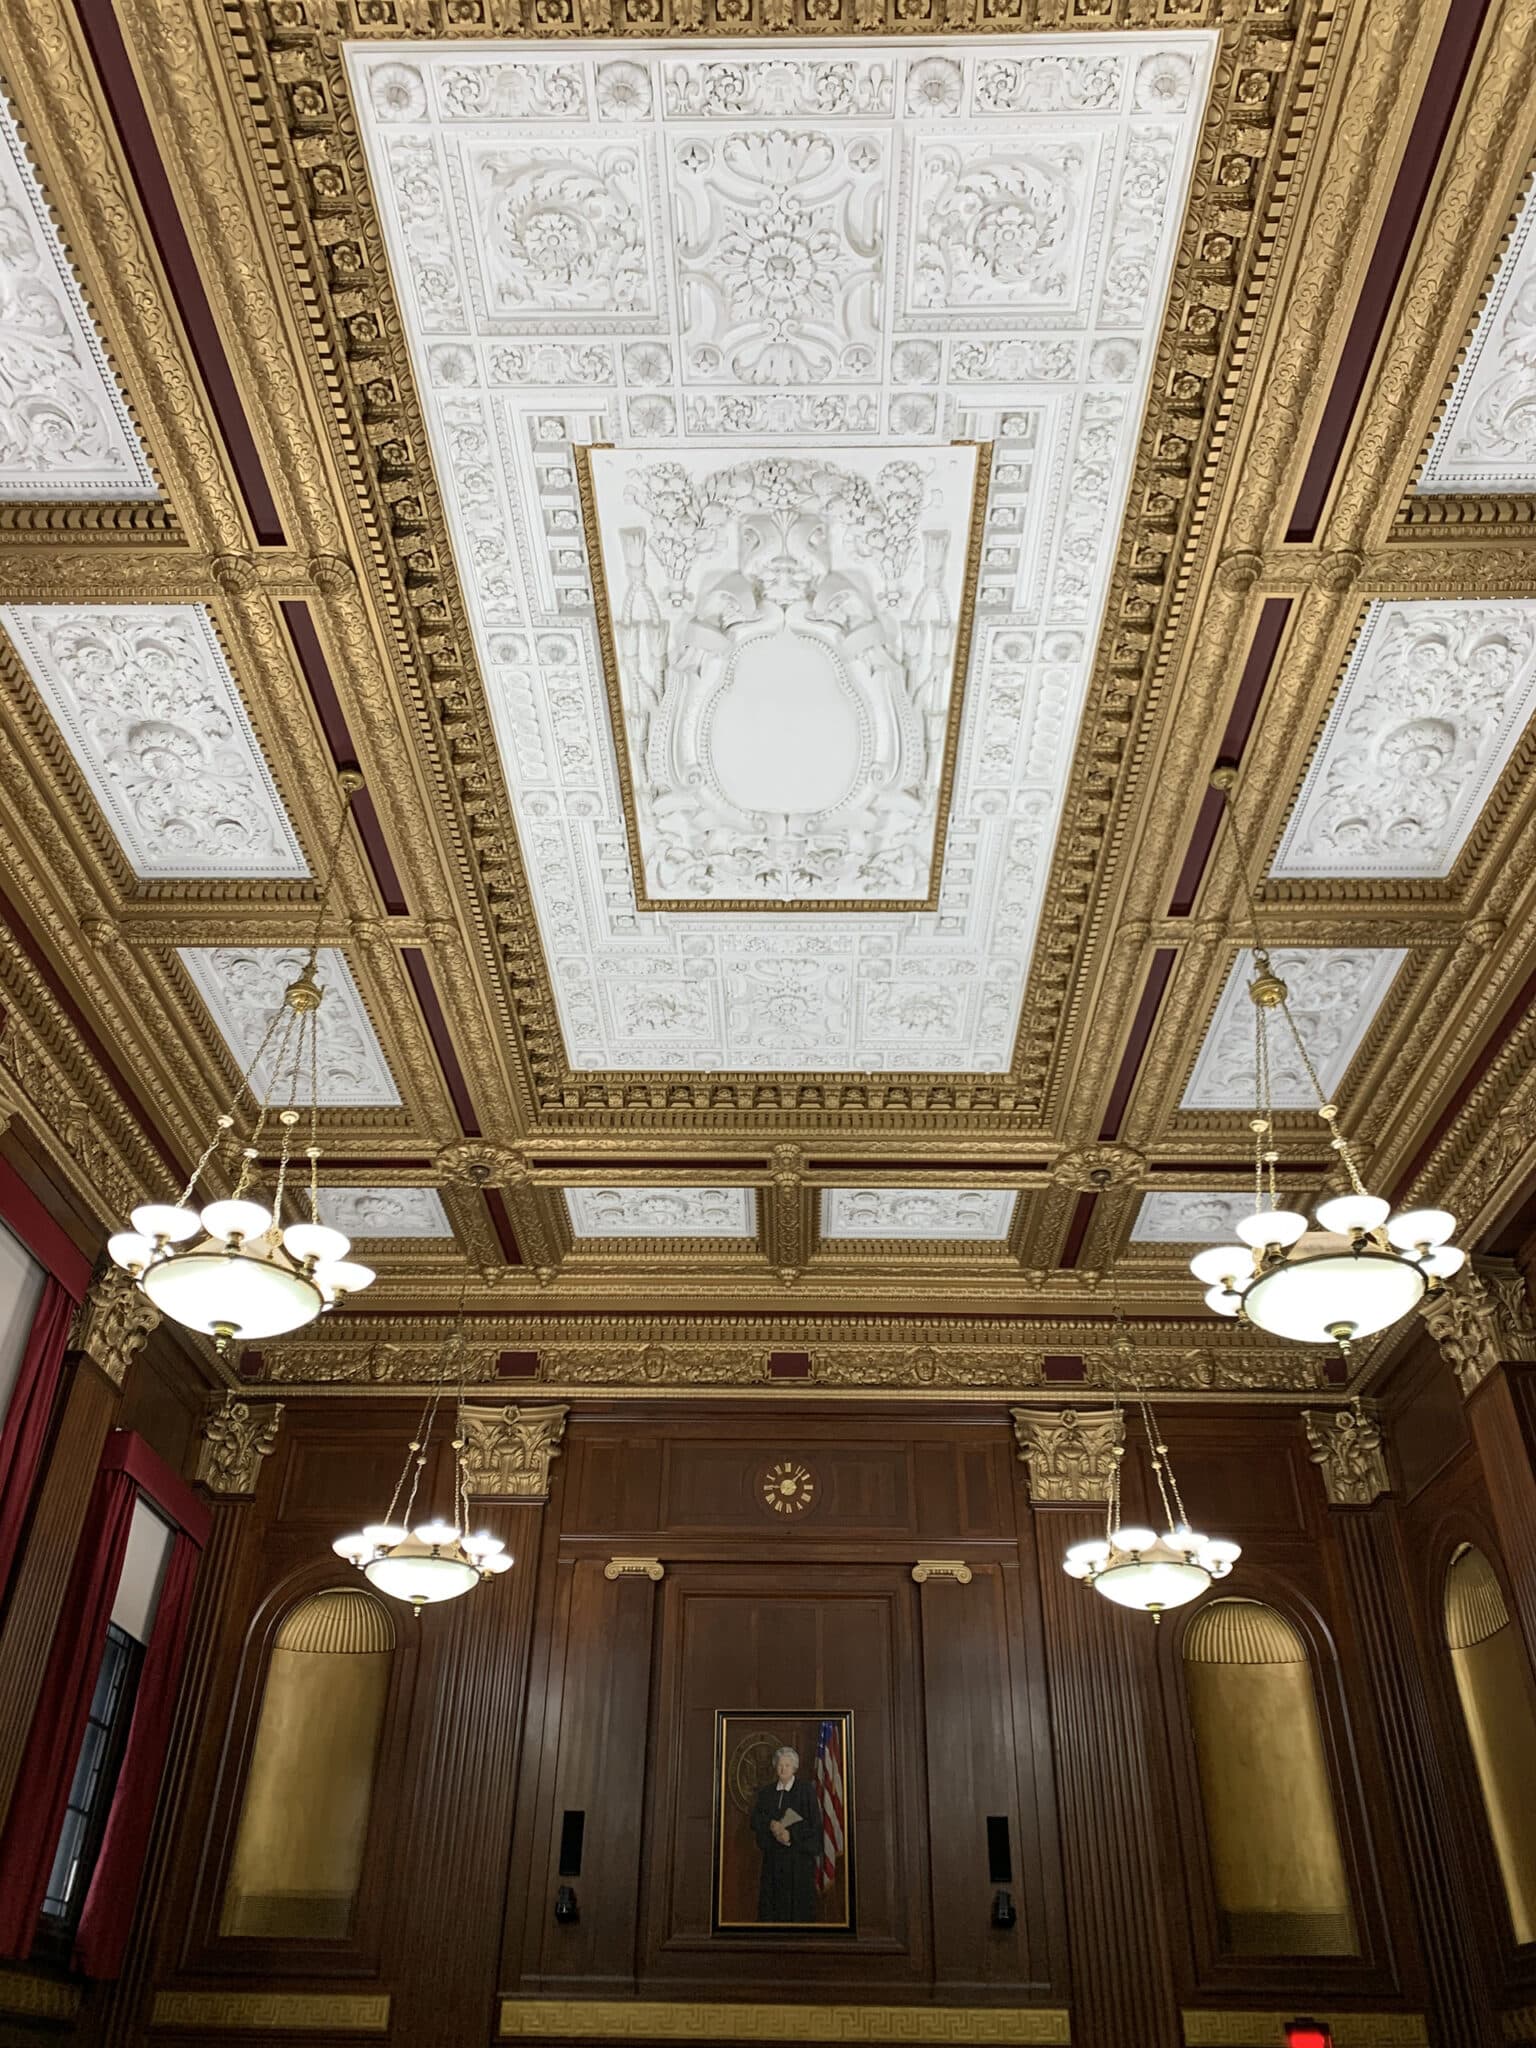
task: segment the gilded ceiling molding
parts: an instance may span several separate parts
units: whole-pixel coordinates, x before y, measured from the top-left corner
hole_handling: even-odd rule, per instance
[[[65,0],[17,0],[4,11],[3,67],[51,202],[66,226],[66,237],[157,473],[183,532],[193,548],[240,548],[249,540],[245,513],[231,484],[224,447],[207,414],[202,387],[185,354],[181,330],[163,293],[158,259],[139,225],[140,213],[72,6]]]
[[[1121,1411],[1090,1411],[1068,1408],[1054,1414],[1027,1408],[1011,1411],[1020,1458],[1028,1467],[1030,1499],[1035,1506],[1101,1504],[1108,1502],[1112,1474],[1124,1447],[1124,1419]]]
[[[126,1275],[111,1267],[95,1281],[81,1303],[70,1338],[70,1348],[91,1360],[120,1389],[130,1364],[161,1321],[159,1310]]]
[[[1512,1261],[1474,1258],[1453,1283],[1426,1295],[1419,1307],[1423,1322],[1457,1376],[1464,1397],[1469,1397],[1502,1362],[1536,1361],[1536,1322],[1524,1276]]]
[[[465,1447],[463,1461],[466,1488],[471,1497],[542,1503],[548,1500],[552,1462],[558,1455],[569,1411],[566,1407],[532,1408],[512,1405],[500,1408],[469,1407],[464,1416]]]
[[[255,1405],[226,1393],[221,1401],[214,1400],[204,1421],[194,1480],[220,1498],[246,1498],[256,1493],[263,1462],[275,1449],[283,1403]]]
[[[1392,1490],[1381,1428],[1376,1417],[1358,1406],[1301,1411],[1312,1463],[1317,1465],[1330,1506],[1367,1507]]]

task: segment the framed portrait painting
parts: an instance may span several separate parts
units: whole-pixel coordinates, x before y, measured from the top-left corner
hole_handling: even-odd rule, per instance
[[[850,1933],[854,1931],[854,1832],[853,1717],[850,1711],[821,1709],[778,1713],[717,1711],[716,1720],[713,1925],[716,1933]]]

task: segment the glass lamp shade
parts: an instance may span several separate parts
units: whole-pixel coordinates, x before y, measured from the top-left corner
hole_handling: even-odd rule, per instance
[[[201,1211],[201,1225],[210,1237],[223,1241],[232,1239],[255,1240],[271,1227],[273,1213],[261,1203],[246,1200],[228,1199],[209,1204]]]
[[[320,1224],[299,1222],[289,1226],[281,1232],[281,1241],[285,1250],[297,1261],[343,1261],[351,1248],[349,1239],[341,1232]]]
[[[233,1335],[246,1342],[279,1336],[315,1320],[323,1305],[320,1290],[304,1275],[277,1261],[211,1246],[206,1249],[175,1255],[147,1267],[138,1283],[160,1311],[183,1326],[208,1335]]]
[[[1414,1309],[1428,1285],[1424,1273],[1414,1264],[1388,1254],[1369,1251],[1332,1252],[1279,1264],[1253,1282],[1244,1292],[1243,1303],[1249,1321],[1272,1334],[1303,1343],[1327,1344],[1342,1335],[1352,1339],[1367,1337],[1388,1327]]]
[[[118,1232],[108,1239],[107,1250],[114,1263],[137,1279],[156,1256],[156,1246],[149,1238],[137,1232]]]
[[[1237,1281],[1251,1276],[1255,1264],[1250,1247],[1240,1244],[1235,1246],[1215,1246],[1196,1254],[1189,1262],[1189,1269],[1195,1277],[1209,1287]]]
[[[1307,1218],[1296,1212],[1277,1209],[1258,1213],[1239,1220],[1234,1227],[1237,1235],[1247,1244],[1257,1249],[1270,1246],[1288,1247],[1296,1242],[1307,1230]]]
[[[446,1554],[412,1536],[383,1555],[376,1557],[363,1566],[364,1575],[380,1592],[415,1607],[447,1601],[468,1592],[480,1581],[477,1568],[461,1555]]]
[[[1455,1231],[1457,1219],[1447,1211],[1428,1209],[1405,1212],[1388,1220],[1387,1233],[1389,1243],[1411,1252],[1426,1247],[1437,1248],[1447,1243]]]
[[[1385,1221],[1390,1211],[1390,1205],[1379,1196],[1350,1194],[1336,1197],[1320,1205],[1316,1212],[1316,1222],[1322,1229],[1344,1235],[1373,1230]]]
[[[134,1229],[150,1239],[176,1243],[184,1242],[196,1237],[202,1227],[197,1212],[178,1205],[146,1202],[132,1210],[131,1221]]]
[[[1207,1590],[1211,1583],[1211,1574],[1182,1554],[1160,1543],[1146,1553],[1109,1566],[1093,1580],[1095,1590],[1115,1604],[1138,1611],[1156,1613],[1186,1604]]]

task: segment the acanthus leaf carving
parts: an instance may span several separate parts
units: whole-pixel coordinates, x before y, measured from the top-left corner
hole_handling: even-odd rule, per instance
[[[1376,1417],[1357,1404],[1353,1407],[1302,1411],[1311,1461],[1319,1467],[1328,1502],[1334,1506],[1369,1506],[1392,1489],[1382,1432]]]
[[[489,1497],[541,1503],[548,1500],[552,1462],[558,1454],[569,1411],[566,1407],[529,1408],[513,1405],[497,1408],[473,1405],[465,1409],[463,1423],[465,1443],[463,1457],[466,1489],[471,1497]]]
[[[213,1404],[205,1421],[194,1480],[216,1496],[228,1498],[248,1497],[255,1494],[263,1462],[275,1449],[283,1403],[254,1405],[230,1395]]]
[[[1120,1411],[1088,1411],[1069,1407],[1053,1413],[1031,1407],[1011,1410],[1020,1458],[1028,1466],[1030,1498],[1034,1505],[1107,1503],[1114,1466],[1124,1447],[1124,1420]]]
[[[1466,1266],[1453,1284],[1431,1290],[1419,1304],[1422,1320],[1457,1376],[1463,1395],[1469,1397],[1503,1361],[1536,1361],[1536,1321],[1523,1275],[1513,1264],[1478,1258]]]
[[[161,1321],[159,1310],[127,1275],[113,1267],[94,1282],[81,1304],[71,1336],[71,1348],[91,1359],[117,1387],[122,1387],[128,1366]]]

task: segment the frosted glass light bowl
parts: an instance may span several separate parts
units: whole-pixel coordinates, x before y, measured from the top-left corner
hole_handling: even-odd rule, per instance
[[[1408,1260],[1368,1249],[1331,1251],[1278,1264],[1252,1282],[1243,1293],[1243,1306],[1250,1322],[1269,1333],[1298,1342],[1320,1344],[1368,1337],[1392,1325],[1416,1307],[1428,1287],[1425,1274]]]
[[[248,1343],[283,1335],[316,1319],[325,1304],[319,1288],[302,1273],[276,1261],[213,1248],[181,1254],[149,1266],[139,1277],[139,1285],[158,1309],[178,1323],[211,1336],[226,1335]]]

